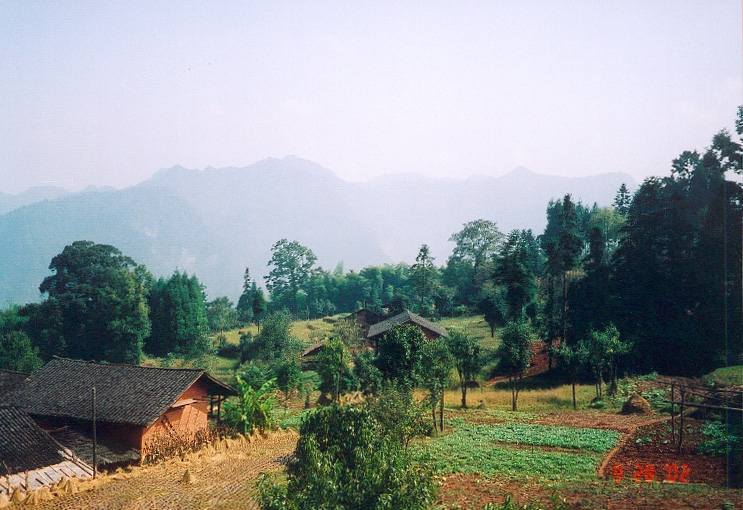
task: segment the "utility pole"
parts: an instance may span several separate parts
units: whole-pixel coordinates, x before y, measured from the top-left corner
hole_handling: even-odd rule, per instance
[[[96,425],[96,389],[94,386],[92,389],[92,421],[93,443],[93,479],[96,479],[97,467],[97,448]]]

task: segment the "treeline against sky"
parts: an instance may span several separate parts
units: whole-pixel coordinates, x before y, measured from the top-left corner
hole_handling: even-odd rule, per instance
[[[246,268],[242,294],[235,306],[226,296],[207,302],[205,290],[196,277],[176,272],[168,278],[153,279],[148,270],[112,247],[81,240],[69,245],[50,262],[51,275],[40,284],[44,302],[11,307],[0,313],[0,360],[9,359],[6,368],[31,370],[53,355],[110,361],[139,362],[144,353],[161,357],[168,354],[195,355],[212,349],[210,334],[253,322],[259,323],[268,312],[284,309],[300,320],[366,309],[379,313],[409,309],[433,319],[453,315],[482,314],[493,332],[511,321],[529,321],[544,340],[575,344],[593,332],[614,325],[632,348],[624,369],[698,375],[725,363],[740,364],[743,313],[741,288],[743,192],[741,187],[743,112],[739,107],[737,123],[738,142],[726,130],[716,134],[705,152],[686,151],[673,161],[670,177],[647,179],[633,195],[622,185],[611,207],[586,206],[567,195],[546,205],[547,227],[538,235],[527,229],[501,233],[492,220],[473,220],[451,235],[454,250],[443,262],[423,244],[413,264],[372,266],[348,272],[340,265],[331,271],[316,266],[312,249],[282,238],[273,247],[265,284],[268,298]]]

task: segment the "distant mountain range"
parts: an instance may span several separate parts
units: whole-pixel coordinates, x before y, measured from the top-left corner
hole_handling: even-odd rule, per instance
[[[437,265],[443,265],[454,247],[447,239],[469,221],[481,218],[495,221],[504,233],[516,228],[531,228],[538,236],[545,228],[547,202],[569,193],[585,204],[610,205],[620,185],[625,182],[632,191],[637,186],[627,173],[609,173],[588,177],[570,178],[540,175],[520,167],[501,177],[475,176],[465,180],[435,179],[412,175],[379,177],[365,183],[350,183],[312,162],[293,157],[267,159],[244,168],[208,168],[201,171],[179,167],[161,170],[148,180],[124,190],[92,189],[76,194],[52,187],[35,188],[18,195],[0,195],[0,306],[39,300],[38,286],[49,271],[51,258],[76,239],[114,245],[158,276],[167,276],[176,269],[197,275],[206,286],[209,299],[224,295],[235,301],[240,293],[245,266],[250,268],[252,277],[262,283],[273,243],[282,238],[297,241],[313,250],[320,265],[331,270],[341,262],[346,270],[387,263],[413,262],[421,243],[428,243]]]

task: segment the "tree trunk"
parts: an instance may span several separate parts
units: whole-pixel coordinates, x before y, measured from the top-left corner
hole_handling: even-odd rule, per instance
[[[563,272],[563,288],[562,311],[561,317],[562,323],[562,342],[565,343],[566,339],[567,322],[566,320],[567,298],[567,272]]]
[[[335,385],[333,395],[333,401],[337,404],[339,404],[339,387],[340,377],[339,374],[336,378]]]
[[[440,399],[440,405],[439,416],[440,424],[439,428],[442,433],[444,429],[443,419],[444,409],[444,392],[442,387],[442,391]]]
[[[466,409],[467,407],[466,399],[467,393],[467,385],[466,381],[460,378],[460,382],[462,393],[462,408]]]
[[[572,392],[573,406],[574,410],[577,410],[576,396],[575,379],[573,378],[571,382],[572,382]]]
[[[436,403],[434,399],[432,397],[432,415],[433,425],[434,431],[437,431],[436,410]]]

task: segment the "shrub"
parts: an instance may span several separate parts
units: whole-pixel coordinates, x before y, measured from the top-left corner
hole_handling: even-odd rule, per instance
[[[670,412],[671,405],[663,401],[666,397],[668,391],[667,389],[653,388],[642,393],[642,397],[646,399],[652,408],[659,412]]]
[[[292,320],[290,315],[285,312],[278,311],[270,314],[264,320],[260,333],[254,338],[249,333],[241,338],[240,344],[241,348],[241,362],[248,360],[260,360],[268,362],[283,358],[291,358],[298,357],[304,347],[301,341],[290,335]]]
[[[589,403],[587,407],[593,409],[604,409],[608,406],[606,404],[601,398],[597,397],[598,398],[595,398]]]
[[[325,343],[315,359],[316,370],[322,381],[320,388],[321,392],[331,394],[331,400],[337,403],[340,395],[356,385],[352,382],[353,377],[348,377],[353,375],[349,370],[350,355],[344,343],[339,338],[333,338]]]
[[[270,378],[270,374],[258,364],[252,361],[241,366],[238,372],[238,374],[244,383],[254,389],[257,389],[264,385]]]
[[[701,430],[706,439],[699,447],[699,453],[704,455],[719,456],[725,456],[730,454],[730,452],[743,447],[743,440],[740,429],[733,426],[728,430],[724,422],[714,421],[703,425]]]
[[[359,389],[366,394],[375,394],[381,389],[383,380],[381,371],[376,367],[376,356],[373,350],[365,350],[356,356],[354,360],[354,366],[353,371],[359,383]]]
[[[699,447],[699,453],[704,455],[721,456],[727,456],[728,460],[727,464],[728,470],[728,486],[733,487],[741,487],[743,484],[743,425],[739,420],[732,420],[727,424],[721,421],[716,421],[708,423],[702,426],[702,432],[707,438]]]
[[[421,329],[414,325],[404,324],[394,327],[382,336],[378,341],[375,365],[379,370],[385,380],[393,380],[402,382],[412,387],[417,381],[420,369],[421,347],[426,341]]]
[[[253,352],[253,337],[252,333],[248,332],[241,335],[239,343],[240,362],[243,363],[252,356]]]
[[[216,353],[218,356],[230,359],[239,359],[241,355],[241,350],[240,345],[227,343],[219,345],[216,350]]]
[[[519,392],[522,386],[524,376],[528,370],[534,353],[530,346],[532,334],[530,326],[524,322],[509,322],[502,333],[502,341],[497,352],[499,359],[498,366],[501,371],[508,376],[509,385],[512,392],[512,410],[517,412],[517,404]]]
[[[300,428],[300,436],[292,461],[287,465],[288,479],[287,484],[276,484],[271,477],[264,475],[258,483],[262,508],[268,510],[291,509],[385,509],[401,508],[417,510],[430,508],[435,496],[435,489],[430,471],[413,465],[405,449],[390,437],[368,409],[333,406],[316,410],[304,420]]]
[[[431,434],[432,430],[430,423],[425,420],[423,404],[415,401],[411,391],[401,384],[387,383],[381,387],[376,400],[370,402],[368,409],[372,416],[390,436],[393,441],[406,447],[413,438]]]

